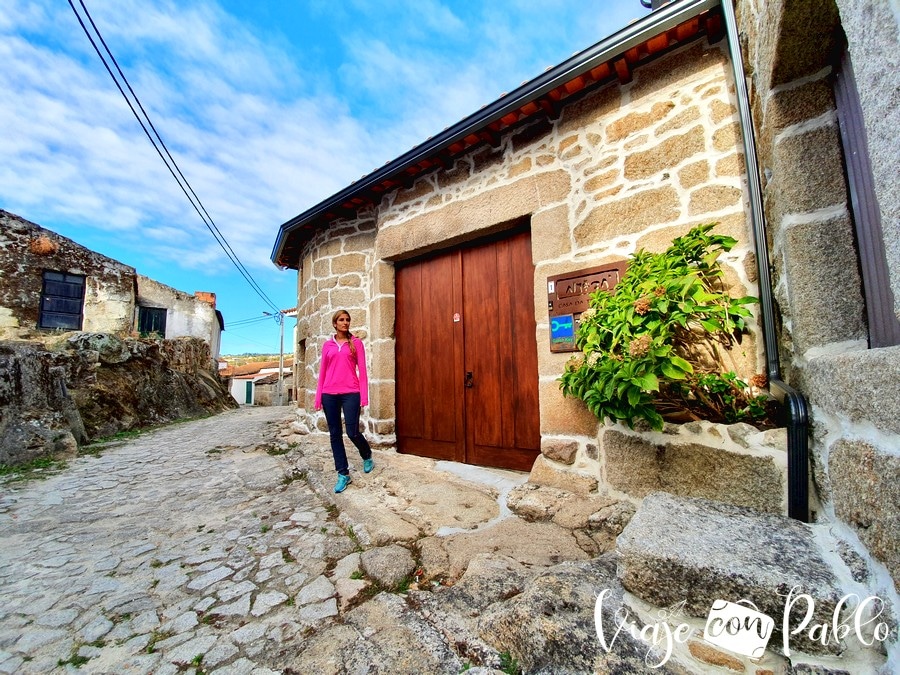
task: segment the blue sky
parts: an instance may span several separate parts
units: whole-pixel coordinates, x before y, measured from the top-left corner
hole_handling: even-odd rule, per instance
[[[544,0],[440,2],[436,0],[280,0],[276,2],[236,0],[83,0],[153,123],[216,224],[265,293],[282,309],[296,305],[296,273],[276,269],[269,258],[279,225],[529,79],[647,13],[637,0]],[[225,256],[146,138],[81,29],[68,3],[57,0],[2,0],[0,8],[0,207],[136,268],[141,273],[186,292],[214,291],[226,322],[221,353],[278,352],[278,327],[261,313],[269,309]],[[254,317],[261,322],[230,325]]]

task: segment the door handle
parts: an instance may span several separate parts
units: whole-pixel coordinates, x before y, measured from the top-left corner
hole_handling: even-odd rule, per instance
[[[473,371],[467,371],[465,376],[464,385],[467,388],[471,388],[474,386]]]

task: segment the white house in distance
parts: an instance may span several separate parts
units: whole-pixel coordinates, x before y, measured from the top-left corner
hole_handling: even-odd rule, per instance
[[[278,361],[265,361],[224,368],[219,370],[219,376],[228,381],[228,387],[232,396],[240,405],[261,405],[265,406],[278,405],[278,397],[279,365]],[[293,375],[293,358],[289,357],[284,360],[282,384],[284,394],[282,404],[287,405],[294,401]]]

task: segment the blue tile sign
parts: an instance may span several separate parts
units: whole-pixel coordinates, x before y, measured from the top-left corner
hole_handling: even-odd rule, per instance
[[[575,344],[575,331],[574,316],[570,314],[568,315],[558,315],[550,318],[551,338],[551,350],[568,350],[574,348]]]

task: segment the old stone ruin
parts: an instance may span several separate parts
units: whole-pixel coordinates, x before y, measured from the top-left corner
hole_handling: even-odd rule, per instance
[[[0,465],[20,465],[42,457],[58,458],[73,455],[82,444],[120,432],[220,412],[237,405],[217,376],[207,343],[203,339],[186,337],[166,340],[124,338],[98,333],[68,333],[48,342],[0,341]]]

